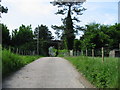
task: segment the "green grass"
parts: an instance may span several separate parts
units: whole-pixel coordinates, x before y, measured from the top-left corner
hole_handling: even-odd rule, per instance
[[[69,60],[78,70],[80,72],[95,86],[99,88],[117,88],[118,86],[118,58],[105,58],[105,60],[106,61],[102,62],[102,58],[98,57],[93,57],[95,58],[90,57],[81,56],[77,57],[65,57],[65,59]]]
[[[41,57],[39,56],[23,56],[12,53],[10,51],[6,50],[2,50],[2,72],[3,78],[10,74],[10,73],[15,71],[19,69],[27,64],[28,64],[37,59]]]

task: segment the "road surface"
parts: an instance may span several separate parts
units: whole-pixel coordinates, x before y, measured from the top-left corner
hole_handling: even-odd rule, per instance
[[[10,76],[3,80],[3,88],[92,88],[93,86],[86,80],[82,77],[80,73],[77,72],[77,71],[72,64],[68,61],[62,58],[56,57],[43,57],[45,58],[41,58],[29,64],[22,68],[18,71],[14,73]]]

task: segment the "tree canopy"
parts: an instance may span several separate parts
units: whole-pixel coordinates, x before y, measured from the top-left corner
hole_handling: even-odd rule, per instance
[[[0,24],[0,28],[2,31],[2,42],[3,46],[9,46],[10,44],[10,35],[9,30],[6,25],[2,24]]]
[[[15,46],[19,46],[32,41],[33,39],[33,32],[30,24],[30,26],[21,25],[19,28],[19,30],[15,29],[16,30],[12,31],[12,44]]]
[[[48,41],[52,39],[53,39],[51,31],[49,31],[48,27],[45,25],[43,25],[36,27],[34,32],[35,38],[37,38],[39,33],[39,39],[43,40],[47,40]]]
[[[7,13],[8,12],[8,8],[6,7],[5,9],[5,7],[0,5],[0,12],[3,13]]]
[[[89,48],[95,48],[97,49],[103,47],[109,47],[111,49],[116,49],[114,48],[118,49],[119,48],[120,38],[120,24],[110,25],[102,25],[94,23],[90,23],[92,24],[86,25],[86,27],[83,32],[84,32],[84,34],[81,38],[80,41],[81,39],[82,46],[80,46],[84,49]]]

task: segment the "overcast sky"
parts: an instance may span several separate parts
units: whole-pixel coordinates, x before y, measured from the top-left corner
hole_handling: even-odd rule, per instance
[[[33,29],[39,25],[44,24],[42,25],[47,25],[52,32],[51,25],[61,25],[61,17],[64,17],[61,15],[57,15],[53,14],[57,11],[57,7],[54,6],[50,4],[50,1],[54,1],[52,0],[2,0],[2,5],[6,7],[8,7],[8,13],[6,14],[2,14],[2,23],[6,24],[10,30],[11,32],[14,29],[18,28],[21,24],[28,25],[30,25],[31,24]],[[87,10],[83,12],[83,15],[79,17],[81,21],[81,23],[79,23],[79,25],[84,26],[86,24],[93,22],[95,22],[103,24],[113,24],[118,22],[118,1],[120,0],[114,0],[114,3],[113,0],[105,0],[103,3],[102,0],[89,0],[89,3],[88,0],[83,4],[83,6],[88,9]],[[97,2],[94,2],[95,1]]]

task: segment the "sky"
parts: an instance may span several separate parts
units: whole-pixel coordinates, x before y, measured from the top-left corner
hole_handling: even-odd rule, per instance
[[[8,7],[8,13],[6,14],[2,14],[2,23],[6,24],[8,28],[9,30],[10,28],[10,32],[15,29],[19,28],[22,24],[27,25],[32,25],[32,29],[34,30],[37,26],[42,24],[48,26],[49,30],[51,30],[53,33],[54,31],[51,27],[51,25],[60,25],[62,24],[61,19],[62,18],[66,17],[65,16],[59,15],[55,15],[56,12],[58,8],[49,3],[54,0],[2,0],[2,4],[3,6]],[[94,22],[107,25],[113,25],[113,24],[118,22],[118,1],[120,0],[103,0],[105,1],[99,0],[87,0],[83,5],[87,10],[83,12],[83,15],[78,17],[82,21],[77,25],[83,26],[90,23]],[[81,34],[82,36],[82,33]]]

